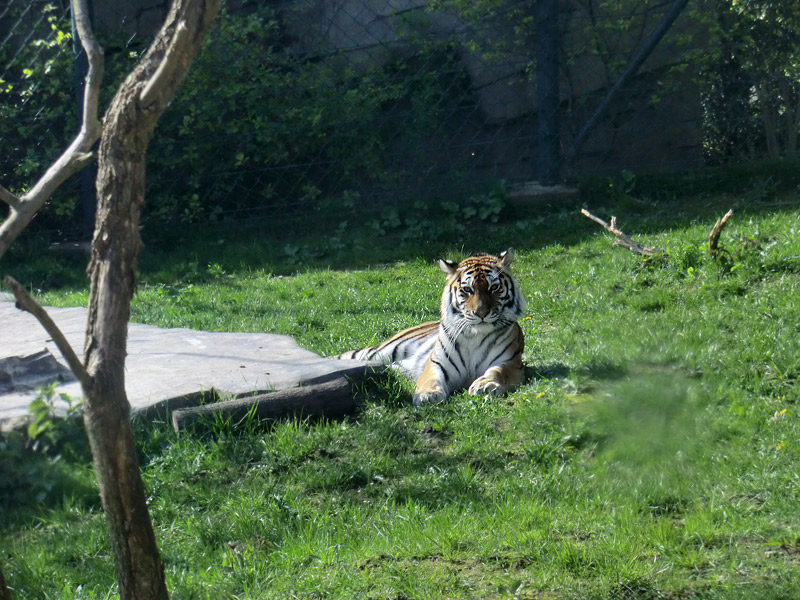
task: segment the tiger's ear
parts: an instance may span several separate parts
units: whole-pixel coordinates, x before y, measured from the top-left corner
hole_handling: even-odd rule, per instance
[[[509,248],[509,249],[499,254],[500,261],[498,263],[501,268],[509,267],[512,262],[514,257],[514,252],[513,248]]]
[[[439,265],[440,269],[447,275],[452,275],[457,272],[458,263],[450,260],[439,259]]]

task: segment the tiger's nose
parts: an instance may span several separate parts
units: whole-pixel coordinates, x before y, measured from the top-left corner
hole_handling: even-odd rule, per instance
[[[476,316],[483,320],[488,315],[490,311],[486,308],[482,307],[473,311]]]

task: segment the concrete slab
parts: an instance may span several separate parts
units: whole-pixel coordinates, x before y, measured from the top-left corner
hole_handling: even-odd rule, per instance
[[[157,406],[177,407],[186,404],[185,397],[213,391],[223,395],[258,393],[325,381],[343,375],[361,373],[370,366],[367,362],[324,358],[303,348],[292,337],[265,333],[234,333],[198,331],[187,329],[164,329],[153,326],[131,323],[129,327],[126,368],[126,389],[133,413],[137,414]],[[27,357],[47,350],[65,369],[66,364],[55,345],[32,315],[16,309],[12,296],[0,294],[0,360]],[[20,379],[14,384],[13,368],[0,389],[0,431],[20,426],[27,420],[29,403],[36,397],[36,387],[58,381],[56,392],[77,399],[83,397],[80,385],[57,368],[49,379],[38,372],[33,380]],[[48,308],[48,312],[80,357],[83,349],[87,310],[83,308]],[[38,362],[47,362],[47,355],[39,355]],[[59,401],[58,409],[65,410],[67,404]]]

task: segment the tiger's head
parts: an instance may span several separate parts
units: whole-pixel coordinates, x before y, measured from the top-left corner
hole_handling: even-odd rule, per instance
[[[442,297],[442,320],[444,324],[457,322],[478,327],[486,325],[493,327],[508,325],[518,320],[525,310],[525,302],[520,289],[510,270],[510,265],[514,257],[513,248],[509,249],[498,256],[478,254],[465,259],[458,263],[447,260],[440,260],[439,266],[447,276],[447,282]]]

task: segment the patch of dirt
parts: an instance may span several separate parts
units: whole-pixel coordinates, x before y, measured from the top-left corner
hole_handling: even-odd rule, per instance
[[[442,448],[448,441],[450,437],[450,434],[441,429],[426,424],[423,428],[421,432],[423,440],[433,449],[438,450]]]
[[[776,558],[780,557],[785,559],[794,564],[800,565],[800,543],[790,544],[785,543],[775,546],[769,546],[764,552],[764,556],[767,558]]]

